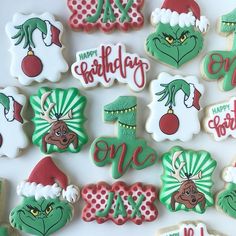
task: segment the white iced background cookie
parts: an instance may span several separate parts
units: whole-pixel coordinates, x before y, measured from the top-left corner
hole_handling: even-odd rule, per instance
[[[165,140],[170,140],[172,141],[179,140],[184,142],[190,140],[194,134],[198,134],[200,131],[200,124],[198,114],[201,109],[200,103],[200,99],[203,94],[204,90],[203,86],[199,83],[197,77],[193,76],[189,76],[185,77],[179,75],[173,76],[169,74],[165,73],[161,73],[156,80],[151,81],[150,90],[153,100],[149,107],[151,111],[149,119],[147,120],[146,127],[147,132],[152,134],[154,140],[158,142]]]
[[[214,139],[217,141],[221,141],[226,139],[230,136],[231,136],[236,139],[236,128],[235,124],[236,114],[236,97],[233,97],[228,101],[212,105],[207,107],[206,110],[206,116],[203,122],[205,131],[213,135]]]
[[[51,14],[47,13],[40,15],[33,14],[27,15],[16,13],[13,18],[13,21],[6,25],[6,32],[11,42],[11,46],[10,51],[12,55],[11,72],[12,76],[18,78],[20,83],[24,85],[29,85],[34,81],[41,82],[46,79],[52,82],[57,82],[60,78],[60,74],[68,70],[68,66],[62,54],[63,44],[62,46],[61,38],[63,31],[63,26],[59,21],[55,21],[55,19]]]
[[[126,49],[124,45],[119,43],[120,44],[112,45],[109,44],[105,45],[101,45],[97,48],[87,50],[83,51],[77,52],[76,58],[76,62],[72,65],[71,69],[73,76],[81,82],[84,88],[91,88],[96,86],[100,83],[105,87],[111,87],[116,79],[120,83],[124,83],[128,85],[133,91],[137,92],[141,91],[145,88],[146,82],[146,73],[150,70],[150,65],[148,60],[137,55],[126,52]]]
[[[176,226],[170,227],[168,227],[159,231],[158,230],[157,236],[218,236],[223,235],[212,231],[208,231],[207,227],[204,223],[198,222],[185,222],[187,223],[182,223]]]
[[[0,118],[1,122],[0,129],[0,156],[7,156],[13,158],[18,155],[20,150],[26,148],[28,144],[28,140],[24,132],[23,127],[24,123],[23,114],[25,108],[26,100],[25,95],[19,94],[18,90],[14,87],[8,87],[4,89],[0,89]]]

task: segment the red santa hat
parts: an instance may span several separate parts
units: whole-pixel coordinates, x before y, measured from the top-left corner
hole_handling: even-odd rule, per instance
[[[199,5],[197,4],[195,0],[165,0],[160,10],[160,8],[155,9],[151,16],[151,23],[155,26],[159,23],[168,24],[172,27],[179,25],[181,28],[186,27],[195,26],[202,32],[206,32],[209,25],[209,21],[205,16],[201,16],[200,9]]]
[[[36,200],[39,200],[41,198],[50,199],[57,198],[61,197],[71,203],[76,202],[79,198],[80,193],[78,187],[72,185],[68,185],[68,179],[66,175],[56,166],[51,157],[46,157],[39,162],[32,171],[30,176],[28,180],[20,183],[17,187],[17,194],[21,196],[30,197],[35,197]]]
[[[198,110],[200,110],[200,100],[201,94],[196,88],[193,83],[192,85],[191,83],[189,84],[190,88],[190,93],[189,95],[185,95],[184,100],[184,102],[187,108],[195,107]]]
[[[47,29],[47,33],[45,34],[43,34],[43,39],[46,46],[51,46],[53,44],[58,45],[56,46],[62,47],[62,45],[60,41],[60,30],[49,22],[48,20],[43,21],[45,22]]]

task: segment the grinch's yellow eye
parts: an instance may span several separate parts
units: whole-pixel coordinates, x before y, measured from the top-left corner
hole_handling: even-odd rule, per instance
[[[39,215],[39,211],[36,209],[31,209],[30,212],[34,217],[35,215],[35,217]]]
[[[175,39],[171,36],[166,36],[165,39],[169,44],[173,44],[174,40]]]
[[[52,206],[48,206],[45,211],[47,215],[53,210]]]
[[[187,38],[186,33],[184,36],[183,34],[180,38],[180,41],[183,43]]]

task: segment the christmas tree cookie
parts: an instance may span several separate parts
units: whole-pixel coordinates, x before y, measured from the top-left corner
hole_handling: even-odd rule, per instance
[[[216,166],[216,161],[212,159],[210,153],[203,151],[199,151],[185,150],[179,147],[174,147],[169,152],[164,154],[162,160],[163,160],[162,165],[163,163],[164,172],[161,178],[162,180],[162,187],[160,193],[160,200],[169,210],[173,212],[181,210],[188,211],[193,211],[199,213],[204,213],[206,209],[214,204],[213,193],[212,195],[211,189],[213,184],[212,179],[212,175],[214,170]]]
[[[151,83],[150,89],[153,99],[152,103],[149,106],[151,113],[149,118],[146,124],[146,128],[147,132],[152,134],[153,138],[158,142],[162,141],[167,139],[172,141],[176,140],[187,141],[191,139],[193,135],[200,132],[200,124],[198,114],[201,108],[200,103],[200,99],[204,91],[203,85],[199,84],[197,77],[192,76],[184,77],[179,75],[173,76],[166,73],[162,73],[158,76],[157,80],[153,80]]]
[[[217,196],[216,204],[217,208],[229,216],[236,219],[236,163],[233,163],[233,165],[226,168],[225,169],[223,172],[222,178],[226,183],[225,189],[220,192]]]
[[[201,16],[201,12],[199,6],[195,0],[182,0],[178,1],[174,0],[165,0],[161,8],[158,8],[154,10],[151,16],[151,23],[155,28],[155,32],[149,35],[146,41],[145,47],[148,54],[155,59],[161,62],[176,68],[180,67],[197,56],[203,48],[203,35],[207,30],[209,25],[209,21],[205,16]]]
[[[10,214],[10,221],[12,226],[26,233],[41,236],[47,236],[52,234],[66,225],[73,218],[73,208],[72,204],[79,200],[79,189],[73,185],[69,185],[67,176],[58,168],[50,157],[46,157],[37,164],[31,173],[27,181],[24,181],[17,186],[17,194],[23,197],[22,203],[12,210]]]
[[[61,89],[57,89],[41,88],[36,96],[31,96],[30,101],[35,114],[33,120],[35,128],[32,139],[34,144],[40,147],[41,151],[45,153],[59,152],[63,152],[67,151],[75,153],[80,151],[82,146],[87,142],[87,135],[84,129],[84,121],[85,123],[84,111],[86,104],[86,98],[80,94],[79,90],[75,88],[71,88],[66,90]]]
[[[18,79],[21,84],[26,85],[30,85],[33,81],[42,82],[46,79],[52,82],[57,82],[60,78],[60,74],[65,72],[68,70],[68,66],[62,54],[63,44],[62,46],[61,38],[63,30],[62,24],[56,20],[51,14],[47,13],[40,15],[33,14],[27,15],[16,13],[13,18],[13,21],[7,24],[6,28],[6,32],[11,42],[10,52],[12,53],[11,74]]]
[[[126,171],[130,168],[140,170],[150,166],[156,163],[157,158],[157,154],[155,150],[148,146],[144,139],[138,139],[136,136],[137,122],[136,124],[137,102],[137,98],[132,96],[121,96],[113,102],[109,104],[104,107],[104,117],[105,121],[110,122],[117,122],[118,128],[118,137],[100,137],[95,140],[91,146],[90,150],[92,157],[93,161],[97,166],[102,167],[110,163],[112,164],[111,172],[113,178],[117,179],[124,175]]]
[[[221,87],[224,91],[229,91],[233,89],[236,85],[236,62],[235,58],[236,50],[236,39],[235,35],[236,31],[236,8],[233,11],[225,15],[220,18],[219,31],[223,34],[227,36],[231,34],[233,35],[233,45],[231,51],[212,51],[207,54],[204,59],[202,65],[202,71],[204,78],[208,79],[212,81],[216,81],[220,79]]]
[[[18,89],[14,87],[8,87],[4,89],[0,89],[0,118],[1,122],[0,131],[0,156],[7,156],[13,158],[19,155],[21,150],[25,149],[28,145],[28,140],[26,136],[24,131],[23,126],[25,122],[23,116],[24,111],[26,106],[26,97],[19,93]],[[17,136],[13,135],[17,133]]]

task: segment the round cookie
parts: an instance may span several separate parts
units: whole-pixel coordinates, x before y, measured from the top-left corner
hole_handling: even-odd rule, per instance
[[[162,159],[162,163],[164,172],[161,178],[162,180],[162,187],[160,191],[160,200],[170,211],[175,212],[180,210],[189,211],[193,211],[199,213],[205,213],[206,208],[214,205],[214,199],[211,190],[213,184],[212,177],[213,172],[216,166],[216,161],[212,159],[210,153],[203,151],[199,151],[185,150],[180,147],[174,147],[168,152],[163,155]]]
[[[91,88],[97,86],[99,83],[105,87],[111,87],[116,79],[120,83],[124,83],[128,85],[133,91],[137,92],[141,91],[145,88],[146,82],[146,75],[150,68],[150,65],[148,60],[140,57],[136,54],[131,54],[126,52],[126,47],[122,44],[119,43],[115,45],[110,44],[102,45],[101,44],[98,48],[77,52],[76,57],[76,62],[72,65],[71,69],[73,76],[81,82],[84,88]]]
[[[144,139],[140,139],[136,137],[137,121],[136,123],[137,103],[137,98],[133,96],[121,96],[113,102],[109,104],[104,107],[104,120],[107,122],[117,122],[118,128],[118,133],[117,137],[99,137],[92,143],[90,151],[94,164],[99,167],[102,167],[111,163],[111,173],[113,178],[117,179],[124,175],[126,171],[130,168],[134,169],[139,170],[143,169],[155,164],[157,160],[157,153],[153,148],[149,147]]]
[[[83,209],[82,214],[82,219],[87,222],[90,222],[96,220],[99,225],[109,220],[113,221],[115,224],[120,225],[124,224],[128,221],[132,221],[134,223],[138,225],[142,224],[144,222],[150,222],[154,221],[158,217],[158,212],[154,202],[157,200],[157,192],[154,186],[148,185],[144,185],[141,183],[136,183],[128,187],[125,182],[117,182],[112,185],[111,186],[104,182],[101,182],[97,184],[91,184],[84,187],[81,192],[82,197],[86,203],[86,205]]]
[[[236,85],[236,75],[235,71],[236,67],[235,59],[236,49],[236,39],[235,35],[236,29],[236,8],[233,11],[225,15],[220,18],[219,28],[219,32],[227,36],[233,34],[233,42],[229,45],[233,45],[231,51],[212,51],[207,54],[204,58],[202,64],[202,68],[201,70],[204,78],[212,81],[216,81],[220,80],[220,84],[223,91],[229,91],[233,89]],[[231,37],[230,40],[231,42]]]
[[[148,36],[145,43],[145,48],[147,53],[153,58],[163,63],[171,66],[175,68],[180,68],[184,64],[196,57],[199,54],[203,47],[203,35],[207,30],[209,25],[209,21],[205,16],[201,16],[201,12],[199,6],[195,0],[165,0],[161,8],[158,8],[153,11],[151,17],[151,23],[155,28],[156,31]]]
[[[7,87],[0,90],[0,118],[1,122],[0,131],[0,156],[6,156],[11,158],[15,158],[19,155],[21,150],[27,148],[28,144],[28,139],[24,131],[24,127],[25,121],[23,116],[26,108],[26,97],[20,93],[18,89],[14,87]],[[17,133],[17,137],[13,135]]]
[[[35,115],[33,119],[34,125],[35,127],[32,139],[34,144],[40,147],[41,151],[45,153],[59,152],[63,152],[67,151],[75,153],[80,151],[83,145],[87,142],[88,138],[86,133],[84,129],[84,121],[85,123],[84,111],[86,104],[86,97],[81,95],[78,89],[74,88],[70,88],[66,90],[60,89],[41,88],[38,90],[38,94],[30,97],[30,102],[34,111]]]
[[[6,31],[11,43],[10,51],[12,55],[11,70],[11,74],[18,79],[21,84],[26,85],[30,85],[33,81],[42,82],[46,79],[52,82],[56,82],[60,79],[60,75],[68,70],[68,66],[62,54],[63,44],[62,46],[61,38],[63,31],[63,26],[59,21],[55,21],[55,19],[50,13],[45,13],[41,15],[33,14],[27,15],[16,13],[13,17],[13,21],[6,25]]]
[[[56,166],[51,157],[44,157],[35,167],[31,173],[27,181],[21,182],[17,187],[17,194],[23,197],[22,203],[12,210],[10,214],[10,222],[13,227],[27,233],[40,236],[47,236],[52,234],[66,225],[73,218],[73,207],[71,203],[78,201],[80,192],[77,186],[67,184],[69,183],[67,176]]]
[[[146,128],[147,132],[152,134],[153,139],[158,142],[165,140],[169,140],[174,141],[179,140],[184,142],[190,140],[194,134],[198,134],[201,129],[198,115],[201,108],[200,103],[200,99],[203,94],[204,90],[203,86],[198,81],[197,77],[193,76],[189,76],[185,77],[178,75],[173,76],[166,73],[161,73],[156,80],[153,80],[150,85],[150,92],[152,96],[152,103],[148,105],[151,112],[146,124]]]
[[[144,23],[144,18],[141,12],[141,10],[144,4],[144,0],[116,0],[112,1],[104,0],[67,0],[67,4],[72,14],[69,20],[69,24],[72,29],[77,31],[81,30],[86,32],[90,32],[98,29],[106,33],[108,33],[116,29],[123,31],[127,31],[131,29],[138,29],[142,27]]]

